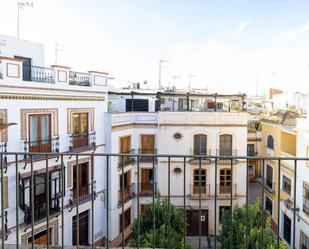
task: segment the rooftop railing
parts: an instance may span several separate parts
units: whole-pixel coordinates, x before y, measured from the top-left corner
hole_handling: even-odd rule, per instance
[[[79,72],[70,71],[69,74],[69,84],[72,85],[86,86],[90,86],[90,75],[89,73],[85,73]]]
[[[222,248],[222,244],[229,240],[229,248],[238,248],[237,240],[239,233],[235,229],[234,225],[229,227],[227,237],[222,237],[219,222],[219,208],[222,204],[230,209],[226,217],[231,221],[241,214],[232,212],[239,205],[243,205],[245,215],[241,226],[245,228],[243,236],[243,248],[255,248],[253,244],[256,238],[250,236],[251,222],[249,215],[250,198],[249,168],[248,161],[257,160],[262,167],[260,186],[261,200],[259,214],[261,218],[261,230],[258,235],[259,241],[266,244],[272,242],[274,248],[281,246],[283,234],[287,232],[282,224],[281,215],[275,216],[276,231],[271,239],[263,233],[269,231],[265,222],[269,214],[265,207],[266,178],[265,161],[269,160],[278,161],[277,171],[280,177],[282,168],[281,160],[290,160],[294,162],[294,202],[289,208],[291,212],[290,219],[296,221],[301,208],[297,206],[297,199],[302,197],[301,193],[297,186],[297,161],[309,161],[309,158],[299,158],[228,156],[210,156],[213,163],[207,166],[209,178],[212,179],[214,188],[210,197],[211,201],[203,198],[208,192],[201,180],[205,175],[202,171],[202,160],[204,156],[157,154],[130,154],[135,161],[133,171],[134,175],[133,184],[142,182],[140,162],[141,157],[148,156],[163,160],[164,164],[158,168],[154,162],[150,168],[153,170],[155,184],[147,186],[147,190],[153,188],[147,202],[152,208],[146,209],[146,214],[142,214],[140,208],[135,208],[135,212],[127,213],[128,203],[115,201],[121,196],[120,200],[134,192],[131,198],[135,200],[138,207],[142,204],[142,187],[140,183],[128,188],[122,185],[117,196],[111,186],[115,186],[115,182],[111,178],[113,159],[127,156],[127,154],[89,153],[20,153],[0,152],[0,181],[4,184],[4,178],[10,174],[8,185],[1,184],[0,189],[1,193],[0,197],[1,205],[0,216],[1,248],[9,248],[10,244],[20,248],[29,242],[20,239],[25,228],[19,216],[23,215],[23,211],[15,207],[20,201],[20,192],[14,186],[18,185],[21,172],[29,174],[30,201],[34,202],[34,185],[32,184],[34,177],[34,167],[41,167],[47,172],[51,166],[50,158],[57,157],[57,169],[61,171],[61,188],[59,198],[59,215],[55,218],[62,229],[56,235],[47,228],[44,241],[50,245],[65,248],[72,235],[72,224],[67,222],[67,209],[72,210],[72,207],[67,205],[68,195],[65,195],[67,178],[65,160],[69,158],[76,161],[75,165],[79,165],[79,161],[89,156],[92,166],[97,158],[102,158],[104,163],[97,166],[102,169],[100,178],[105,180],[104,184],[99,184],[101,189],[94,190],[95,177],[93,169],[89,173],[90,182],[89,193],[89,227],[75,227],[77,246],[82,245],[79,239],[86,230],[90,233],[86,244],[95,249],[98,237],[96,228],[104,232],[100,233],[105,248],[132,246],[131,241],[135,240],[133,247],[145,248],[142,238],[146,229],[143,225],[147,214],[147,221],[151,227],[147,236],[153,241],[158,241],[159,233],[164,236],[164,247],[151,244],[151,248],[185,248],[193,241],[187,238],[187,234],[195,233],[196,242],[194,248]],[[226,203],[220,197],[221,183],[224,179],[220,174],[220,160],[230,161],[230,174],[228,178],[228,186],[234,186],[226,189]],[[35,205],[31,205],[27,228],[28,234],[31,238],[36,238],[36,224]],[[181,246],[175,246],[173,238],[176,224],[172,223],[176,212],[183,221],[181,232],[178,233]],[[85,208],[77,190],[74,215],[76,215],[76,223],[80,224]],[[53,212],[51,202],[46,202],[46,212],[42,213],[42,225],[48,228],[52,226],[51,219]],[[281,192],[281,178],[278,178],[276,186],[278,203],[273,212],[281,213],[283,202]],[[115,246],[111,233],[116,230],[116,224],[120,214],[123,220],[120,224],[119,244]],[[196,176],[200,179],[193,189],[189,187],[193,180],[188,177],[193,169],[199,169],[200,175]],[[234,178],[238,171],[239,164],[234,164],[235,159],[246,167],[246,172],[241,180]],[[291,222],[291,248],[297,248],[295,234],[296,222]],[[165,199],[167,204],[164,208],[164,217],[159,217],[157,211],[152,211],[156,205],[161,205]],[[30,167],[24,169],[17,159],[23,156],[30,158]],[[15,160],[9,162],[10,170],[6,171],[3,166],[3,157],[8,155]],[[47,184],[44,193],[46,201],[50,199],[52,185]],[[38,156],[45,157],[45,163],[35,164],[32,158]],[[7,206],[5,190],[9,186],[10,202]],[[192,192],[197,194],[198,198],[190,201],[187,195]],[[39,240],[31,239],[28,244],[33,248]],[[104,209],[94,209],[98,202],[103,202]],[[193,166],[188,163],[192,159],[198,160],[198,166]],[[81,171],[76,170],[76,179],[83,179]],[[172,169],[176,163],[179,170],[175,173]],[[178,179],[177,186],[173,186],[174,177]],[[236,179],[237,181],[237,198],[243,199],[235,199]],[[80,182],[76,180],[76,189],[79,189]],[[119,210],[116,216],[112,216],[115,209]],[[193,221],[197,216],[196,223],[187,224]],[[49,241],[57,236],[58,240]],[[47,174],[47,182],[49,182],[49,174]],[[161,170],[159,179],[158,170]],[[203,229],[207,226],[207,231]]]

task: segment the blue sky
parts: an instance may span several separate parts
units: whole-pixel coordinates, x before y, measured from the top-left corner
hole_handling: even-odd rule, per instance
[[[46,45],[46,66],[54,64],[54,43],[63,43],[63,51],[59,53],[60,63],[71,66],[73,69],[86,71],[92,69],[106,71],[123,82],[148,80],[150,85],[156,86],[158,82],[158,62],[161,57],[170,61],[163,69],[162,81],[166,85],[173,84],[173,75],[182,76],[175,83],[180,88],[188,87],[188,74],[196,75],[192,80],[192,87],[201,88],[207,87],[213,92],[233,92],[244,91],[252,94],[255,93],[257,75],[259,80],[259,93],[265,93],[270,86],[286,89],[286,91],[297,90],[307,91],[309,80],[309,1],[285,0],[224,0],[209,1],[185,0],[115,0],[111,1],[100,0],[34,0],[34,8],[21,11],[21,38],[41,42]],[[14,36],[16,32],[16,0],[0,0],[0,33]]]

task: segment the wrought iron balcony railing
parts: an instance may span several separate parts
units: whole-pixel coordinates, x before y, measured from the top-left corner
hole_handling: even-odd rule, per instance
[[[145,149],[141,148],[143,149],[138,149],[138,153],[142,155],[145,154],[157,154],[157,149]],[[156,157],[143,157],[143,155],[140,159],[141,162],[151,162],[156,161]]]
[[[5,142],[0,142],[0,152],[4,152],[3,153],[7,152],[7,143]],[[3,165],[6,165],[8,161],[7,160],[7,156],[4,154],[2,158],[2,161]]]
[[[118,205],[120,208],[121,204],[125,203],[130,200],[134,198],[135,197],[134,186],[135,186],[134,183],[129,186],[125,187],[118,191],[118,201],[119,199]]]
[[[210,184],[201,183],[201,185],[200,187],[198,182],[197,184],[190,184],[191,196],[197,198],[201,195],[201,198],[205,198],[206,197],[210,198]]]
[[[70,139],[70,143],[69,150],[72,151],[86,150],[90,149],[95,148],[96,144],[96,132],[94,131],[89,133],[83,134],[71,134],[69,135]]]
[[[26,81],[30,81],[46,83],[53,83],[55,82],[54,71],[52,68],[48,68],[30,65],[28,66],[23,65],[23,80]]]
[[[152,196],[154,192],[155,187],[156,188],[154,183],[147,182],[143,182],[141,183],[140,184],[140,188],[139,190],[140,196]]]
[[[134,161],[135,163],[135,157],[133,156],[135,152],[135,150],[133,149],[130,150],[122,153],[124,155],[119,157],[118,158],[118,170],[121,170],[122,167],[125,167],[133,163]],[[143,157],[142,154],[141,157]]]
[[[187,236],[187,229],[192,229],[189,234],[196,233],[197,245],[193,248],[221,248],[222,238],[220,237],[219,212],[221,205],[230,210],[228,219],[236,218],[233,212],[237,205],[243,205],[245,215],[242,221],[242,226],[246,228],[242,236],[244,248],[254,248],[249,246],[252,238],[250,232],[249,209],[250,205],[249,198],[254,193],[249,190],[250,185],[249,180],[248,161],[256,160],[261,166],[261,178],[266,179],[266,160],[278,161],[276,169],[280,177],[283,166],[281,161],[290,160],[294,162],[293,194],[294,198],[293,204],[289,205],[292,220],[297,221],[299,211],[301,207],[297,207],[297,200],[303,197],[301,191],[297,187],[297,161],[309,161],[309,158],[257,157],[236,156],[224,157],[230,164],[228,182],[221,184],[221,167],[219,163],[222,157],[218,156],[210,156],[214,163],[203,167],[201,159],[196,169],[207,169],[207,179],[211,179],[211,196],[207,198],[210,188],[194,188],[188,186],[194,180],[190,178],[192,167],[188,162],[193,156],[203,158],[204,156],[157,154],[129,154],[136,162],[132,168],[132,175],[137,182],[141,182],[141,174],[140,157],[156,157],[163,165],[151,165],[156,186],[139,184],[126,187],[124,183],[120,188],[118,193],[113,189],[115,182],[111,175],[115,173],[118,178],[119,172],[113,172],[116,160],[112,159],[128,156],[128,154],[92,153],[69,152],[63,153],[42,152],[22,153],[0,152],[0,157],[9,156],[16,159],[8,164],[10,169],[6,171],[4,167],[0,168],[0,203],[0,248],[6,248],[9,244],[20,248],[28,243],[34,247],[40,240],[33,239],[25,241],[20,237],[27,229],[27,237],[36,238],[38,221],[41,227],[54,227],[51,221],[56,219],[60,229],[59,231],[47,229],[43,240],[50,245],[62,247],[70,243],[73,234],[72,219],[67,219],[68,211],[72,210],[77,225],[85,221],[83,214],[87,206],[88,210],[87,228],[78,226],[74,231],[77,245],[97,245],[98,239],[102,239],[102,244],[107,248],[130,245],[131,235],[135,237],[139,248],[144,247],[141,240],[144,230],[141,226],[144,217],[139,208],[134,208],[146,203],[141,201],[143,189],[149,190],[146,204],[153,206],[165,200],[168,204],[164,210],[164,217],[157,217],[158,213],[148,208],[146,214],[151,230],[147,231],[152,238],[156,241],[159,229],[164,229],[166,241],[164,248],[175,248],[172,242],[173,218],[176,206],[183,219],[183,228],[179,234],[184,248],[191,243]],[[67,174],[67,160],[76,160],[76,165],[86,157],[90,159],[91,164],[98,158],[102,158],[104,163],[94,166],[100,168],[101,176],[97,176],[104,182],[95,184],[95,178],[94,171],[90,171],[88,176],[90,184],[87,194],[89,198],[89,203],[82,203],[83,194],[79,198],[79,191],[73,206],[69,205],[70,195],[65,195],[68,179],[74,174]],[[60,171],[61,185],[55,204],[47,202],[45,207],[44,201],[36,208],[38,200],[35,196],[35,189],[32,183],[35,170],[47,172],[49,167],[56,167]],[[26,213],[15,205],[24,197],[18,188],[21,173],[29,175],[27,198],[27,203],[35,203],[26,209]],[[273,248],[279,247],[282,242],[281,238],[284,227],[280,215],[275,215],[275,232],[273,238],[265,238],[262,232],[258,239],[264,243],[268,243],[270,239],[274,242]],[[267,229],[265,221],[268,216],[265,206],[265,198],[260,198],[261,209],[257,211],[262,220],[261,232]],[[234,241],[235,237],[240,235],[233,225],[228,228],[228,238],[230,242],[230,248],[238,248]],[[234,159],[246,165],[247,170],[242,179],[235,180],[239,165],[234,164]],[[290,227],[291,241],[291,247],[296,248],[296,222],[292,222]],[[260,190],[256,197],[266,196],[267,186],[264,180],[260,183]],[[51,199],[53,184],[45,184],[46,201]],[[282,198],[280,188],[282,179],[278,178],[275,185],[278,201]],[[30,158],[30,167],[24,168],[18,159],[22,157]],[[87,243],[81,244],[79,239],[85,233],[89,235]],[[272,212],[281,212],[283,202],[279,201],[276,207]],[[37,156],[43,157],[45,161],[36,163],[31,159]],[[197,199],[188,198],[189,192],[197,193]],[[83,180],[82,171],[76,170],[77,178]],[[198,179],[205,177],[205,171],[199,170]],[[175,173],[173,169],[175,162],[181,170]],[[128,212],[130,205],[127,199],[134,199],[131,204],[132,212]],[[127,222],[119,222],[120,215]],[[190,223],[194,217],[198,217],[195,223]],[[56,162],[49,159],[53,157],[59,158]],[[204,233],[205,226],[209,229],[209,233]],[[126,230],[129,225],[135,231]],[[119,231],[120,225],[120,233],[115,235],[115,231]],[[211,242],[207,243],[207,238],[211,238]],[[7,195],[9,189],[9,206]],[[114,245],[116,236],[118,244]],[[77,190],[80,183],[77,180]],[[53,161],[57,165],[50,165]],[[54,211],[60,214],[54,215]],[[177,180],[177,185],[173,185]],[[20,218],[25,215],[25,219]]]
[[[70,71],[69,74],[69,84],[72,85],[86,86],[90,86],[90,74],[86,73]]]
[[[71,206],[76,204],[78,199],[80,203],[86,202],[91,200],[92,196],[92,192],[94,195],[94,199],[96,196],[96,181],[97,180],[93,179],[93,183],[89,183],[86,187],[79,186],[80,189],[78,193],[76,190],[77,189],[70,188],[70,198],[69,202]],[[93,188],[93,192],[92,190]]]
[[[33,141],[25,140],[24,143],[24,150],[25,154],[24,155],[24,159],[29,159],[27,153],[41,153],[47,152],[45,153],[51,152],[58,153],[59,151],[59,136],[56,136],[56,137],[40,140]],[[32,158],[38,158],[43,156],[37,155]]]

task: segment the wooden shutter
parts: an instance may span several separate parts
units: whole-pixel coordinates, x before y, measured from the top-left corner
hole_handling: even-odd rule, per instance
[[[141,149],[146,153],[153,153],[154,149],[154,135],[142,135],[141,138]]]
[[[198,134],[200,135],[194,135],[194,155],[206,155],[207,147],[207,136],[202,134]]]
[[[225,135],[221,135],[220,138],[220,155],[224,156],[228,156],[232,155],[232,135],[227,135],[227,134]]]

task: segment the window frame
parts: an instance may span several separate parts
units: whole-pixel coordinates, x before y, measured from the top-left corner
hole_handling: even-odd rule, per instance
[[[269,149],[274,150],[274,148],[275,144],[274,139],[272,135],[268,135],[267,138],[267,142],[266,147]]]
[[[291,179],[285,175],[282,175],[282,190],[286,193],[291,196],[292,190],[292,179]],[[285,187],[288,187],[289,184],[289,189]],[[288,182],[289,181],[291,182]]]

